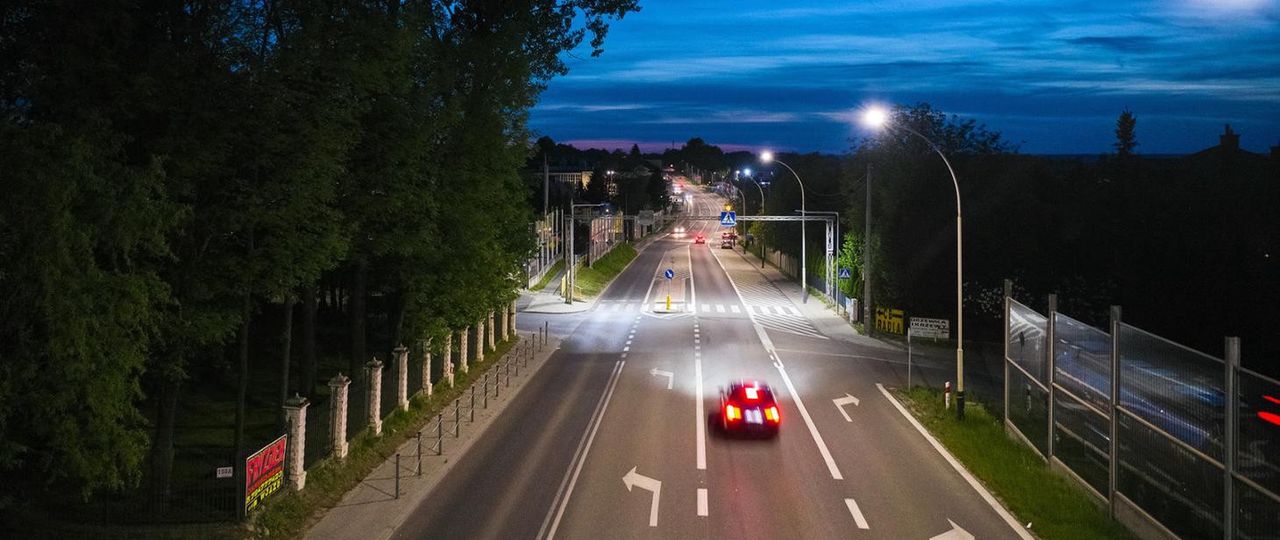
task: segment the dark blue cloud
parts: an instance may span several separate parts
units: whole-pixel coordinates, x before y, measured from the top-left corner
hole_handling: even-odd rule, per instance
[[[569,57],[570,74],[552,81],[531,116],[533,130],[560,139],[611,139],[661,143],[701,136],[712,142],[834,152],[843,151],[860,132],[851,122],[852,112],[868,102],[929,103],[943,110],[980,121],[1022,145],[1026,152],[1097,153],[1110,150],[1115,118],[1125,107],[1137,114],[1141,150],[1150,154],[1191,152],[1215,144],[1223,123],[1232,123],[1246,147],[1259,152],[1280,141],[1280,0],[1159,0],[1104,3],[1036,0],[981,0],[842,2],[827,1],[787,7],[775,1],[709,1],[642,1],[644,10],[614,25],[603,58]]]

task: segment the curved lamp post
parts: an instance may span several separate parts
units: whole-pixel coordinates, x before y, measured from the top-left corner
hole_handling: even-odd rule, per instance
[[[807,279],[807,242],[806,240],[807,222],[802,220],[802,262],[801,266],[802,280],[802,303],[807,303],[808,294]],[[777,162],[787,168],[795,177],[801,189],[802,217],[807,217],[805,206],[804,186],[798,174],[788,165],[775,157],[773,152],[765,150],[761,153],[760,158],[763,163]]]
[[[893,125],[889,123],[889,115],[884,109],[872,107],[864,113],[863,120],[866,125],[875,128],[899,129],[916,136],[925,141],[934,152],[942,159],[950,174],[955,191],[956,204],[956,275],[957,318],[956,373],[957,384],[956,389],[957,419],[964,419],[964,392],[963,319],[962,272],[962,224],[961,201],[957,177],[949,161],[934,142],[906,125]]]

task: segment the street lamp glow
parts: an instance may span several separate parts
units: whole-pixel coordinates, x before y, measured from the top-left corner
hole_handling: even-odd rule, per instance
[[[760,160],[764,163],[769,163],[773,161],[774,155],[772,151],[766,150],[760,154]]]
[[[877,106],[872,106],[865,110],[862,116],[863,124],[868,127],[875,128],[882,128],[888,121],[888,113],[883,107]]]
[[[745,174],[747,176],[751,176],[752,172],[750,168],[747,168],[743,169],[743,174]]]

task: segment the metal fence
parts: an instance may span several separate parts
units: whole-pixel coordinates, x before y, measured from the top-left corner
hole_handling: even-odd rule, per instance
[[[1228,337],[1223,359],[1208,355],[1120,321],[1118,308],[1114,309],[1109,333],[1055,311],[1056,299],[1050,296],[1048,316],[1005,296],[1005,423],[1007,431],[1023,440],[1056,469],[1063,471],[1100,499],[1108,502],[1113,514],[1133,527],[1135,519],[1168,535],[1186,538],[1280,538],[1280,391],[1279,381],[1239,367],[1239,341]]]

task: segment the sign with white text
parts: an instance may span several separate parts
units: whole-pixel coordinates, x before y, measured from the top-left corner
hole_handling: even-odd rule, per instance
[[[245,466],[245,510],[246,514],[257,508],[260,503],[283,486],[287,439],[287,435],[281,435],[278,439],[247,458]]]
[[[910,319],[910,330],[912,335],[919,337],[925,337],[937,339],[949,339],[949,319],[943,319],[912,317]]]

